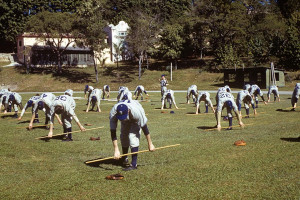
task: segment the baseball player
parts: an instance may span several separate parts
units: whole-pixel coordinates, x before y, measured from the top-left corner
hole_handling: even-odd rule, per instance
[[[196,85],[192,85],[188,88],[187,93],[187,97],[186,95],[187,100],[187,104],[190,104],[190,101],[189,101],[191,94],[192,96],[193,102],[195,103],[197,99],[198,95],[197,87]]]
[[[117,140],[116,131],[118,120],[122,121],[121,122],[121,136],[120,134],[122,150],[123,154],[127,154],[130,146],[132,153],[138,152],[141,129],[142,129],[148,143],[148,149],[153,152],[155,149],[154,145],[153,145],[147,125],[147,119],[143,108],[139,102],[132,100],[124,100],[114,105],[114,106],[110,112],[110,125],[111,137],[114,149],[114,159],[120,159],[120,152],[118,146]],[[133,154],[131,164],[129,167],[122,169],[125,171],[133,170],[137,169],[137,154]],[[122,159],[124,164],[128,163],[128,159],[125,155]]]
[[[134,96],[134,99],[136,95],[136,99],[134,100],[137,100],[139,96],[140,94],[141,96],[141,100],[143,100],[143,93],[142,95],[143,91],[147,96],[149,96],[146,91],[142,85],[138,85],[135,90],[133,98]]]
[[[97,112],[101,112],[100,105],[101,98],[102,92],[102,90],[100,89],[94,89],[91,94],[89,98],[88,105],[86,111],[87,113],[89,110],[90,105],[92,102],[92,110],[93,110],[97,102]]]
[[[231,93],[231,90],[229,86],[227,85],[223,86],[225,87],[220,87],[218,90],[215,98],[217,103],[218,103],[219,100],[218,97],[220,93],[225,92]]]
[[[200,114],[200,107],[199,109],[200,103],[201,101],[205,101],[205,105],[206,109],[205,113],[208,113],[208,106],[210,106],[215,114],[215,110],[210,99],[210,94],[207,92],[199,92],[198,97],[195,103],[196,105],[196,113],[197,115],[199,111]]]
[[[110,89],[109,85],[104,85],[103,90],[103,94],[102,98],[103,100],[105,96],[105,94],[108,99],[110,95]]]
[[[258,107],[258,99],[257,95],[259,95],[262,99],[265,105],[267,104],[267,103],[264,98],[263,93],[258,85],[254,84],[253,85],[252,84],[249,92],[251,96],[252,95],[253,98],[255,98],[256,106],[257,109]]]
[[[91,93],[94,89],[92,86],[86,85],[84,91],[84,98],[87,98],[87,102],[86,105],[88,105],[89,98]],[[86,93],[88,92],[88,98],[86,94]]]
[[[44,108],[45,110],[46,119],[45,120],[45,125],[47,125],[51,117],[50,110],[51,106],[55,99],[56,98],[54,94],[50,93],[43,93],[40,97],[40,99],[34,104],[32,116],[31,120],[29,124],[29,129],[32,129],[34,118],[35,120],[36,112],[37,114],[39,109],[40,110]],[[61,124],[62,126],[62,123],[58,115],[56,115],[56,117],[60,125]]]
[[[61,96],[56,97],[51,106],[50,111],[50,130],[48,136],[49,137],[51,138],[53,134],[53,130],[54,116],[60,114],[63,122],[63,126],[64,132],[65,133],[67,134],[67,138],[62,141],[73,141],[72,136],[72,126],[71,122],[73,117],[79,127],[81,131],[85,131],[85,129],[81,124],[75,113],[75,110],[76,104],[72,96],[73,94],[73,90],[69,89],[67,90],[66,90],[64,95],[59,95]]]
[[[33,110],[35,104],[39,101],[40,97],[39,93],[38,95],[37,93],[36,95],[31,97],[24,106],[21,113],[19,118],[17,119],[20,120],[21,120],[26,110],[30,107],[32,107],[32,113],[34,113]],[[39,123],[38,114],[39,113],[35,113],[35,118],[33,122],[34,123]],[[45,113],[45,109],[43,108],[42,109]]]
[[[295,111],[297,103],[299,98],[300,92],[300,83],[297,83],[295,86],[294,90],[292,95],[291,102],[293,109],[292,107],[291,111]]]
[[[256,112],[254,101],[248,90],[242,90],[238,92],[237,96],[236,103],[238,107],[239,115],[242,116],[241,114],[241,110],[242,104],[243,102],[246,110],[246,117],[244,118],[249,118],[249,104],[251,104],[254,111],[254,115],[258,114]]]
[[[1,97],[0,98],[0,111],[1,113],[2,105],[4,106],[4,113],[8,113],[6,112],[10,110],[9,109],[8,106],[9,102],[8,100],[11,93],[9,90],[8,92],[6,92],[2,93]]]
[[[164,91],[167,90],[166,86],[169,85],[167,79],[166,79],[164,74],[163,76],[162,74],[161,79],[159,79],[159,80],[161,87],[161,95],[163,98]]]
[[[175,101],[174,92],[173,90],[166,90],[163,95],[162,100],[162,105],[161,110],[165,109],[164,108],[165,102],[166,99],[166,102],[169,102],[169,107],[171,110],[172,104],[172,102],[177,110],[178,108]]]
[[[229,127],[226,129],[228,130],[232,130],[232,110],[234,111],[238,120],[240,126],[243,127],[245,126],[241,120],[240,115],[239,115],[237,106],[231,93],[225,92],[221,92],[218,97],[219,101],[217,103],[216,117],[217,123],[217,128],[219,132],[221,129],[221,113],[224,107],[225,108],[226,106],[229,123]]]
[[[12,92],[12,94],[11,92],[8,99],[8,103],[14,108],[15,113],[13,117],[16,118],[18,118],[18,107],[20,107],[20,109],[23,109],[22,101],[22,97],[17,93],[16,92]]]
[[[268,98],[267,102],[270,102],[270,97],[272,92],[274,95],[274,102],[276,102],[276,97],[278,97],[278,102],[280,102],[280,100],[278,88],[276,85],[273,85],[269,87],[268,95],[267,93]]]
[[[124,100],[132,100],[132,94],[127,87],[121,86],[120,86],[117,98],[118,102]]]
[[[250,91],[251,85],[249,84],[245,84],[243,88],[243,90],[245,90]]]

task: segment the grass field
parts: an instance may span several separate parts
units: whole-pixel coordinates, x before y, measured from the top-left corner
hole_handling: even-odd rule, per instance
[[[191,104],[185,104],[185,93],[175,93],[176,101],[180,109],[171,114],[169,109],[165,114],[160,112],[160,93],[150,93],[150,98],[148,102],[141,102],[149,120],[148,125],[154,145],[158,147],[175,144],[181,144],[180,146],[139,154],[138,159],[138,169],[130,172],[123,172],[122,167],[113,162],[98,163],[92,167],[83,163],[88,160],[113,156],[113,149],[110,137],[108,114],[115,102],[109,101],[101,101],[101,113],[92,112],[84,113],[86,100],[77,100],[76,113],[82,124],[89,123],[93,126],[86,126],[87,129],[105,126],[101,129],[93,130],[73,134],[73,142],[62,142],[56,138],[46,142],[34,138],[46,135],[48,131],[41,127],[28,131],[24,127],[28,125],[30,113],[26,113],[20,122],[8,115],[0,114],[0,128],[1,132],[0,145],[1,178],[0,183],[0,199],[299,199],[300,195],[299,130],[299,123],[300,107],[294,112],[290,112],[290,96],[281,95],[281,102],[271,103],[265,106],[261,101],[258,110],[258,114],[242,121],[247,125],[243,130],[235,126],[232,131],[223,130],[219,132],[210,129],[216,125],[215,117],[211,112],[207,114],[190,115],[195,112],[195,107]],[[118,181],[104,180],[107,175],[114,174],[120,172],[126,177],[122,180]],[[233,146],[234,141],[243,139],[247,142],[246,146]],[[142,135],[140,150],[147,149],[146,139]],[[62,133],[62,127],[55,123],[54,134]],[[101,141],[90,141],[89,137],[101,137]],[[24,104],[31,94],[22,95]],[[223,121],[222,126],[227,127],[229,122]],[[73,130],[78,130],[77,124],[73,123]],[[204,109],[203,102],[200,108],[203,113]],[[112,93],[112,98],[116,98],[116,93]],[[233,125],[237,125],[238,121],[234,120]],[[45,117],[40,113],[40,119]],[[75,94],[76,97],[84,94]]]

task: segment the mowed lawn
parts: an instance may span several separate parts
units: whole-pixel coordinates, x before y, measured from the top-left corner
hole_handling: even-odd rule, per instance
[[[76,114],[82,124],[88,123],[93,125],[84,127],[88,129],[104,126],[103,128],[73,134],[74,142],[62,142],[56,138],[46,142],[34,138],[49,134],[43,127],[38,127],[29,132],[25,129],[29,121],[31,109],[28,109],[22,120],[18,121],[9,115],[0,114],[0,128],[1,132],[0,143],[1,176],[0,183],[0,199],[300,199],[300,164],[299,159],[300,145],[299,141],[300,131],[299,119],[300,113],[300,106],[294,112],[290,112],[290,95],[281,95],[281,102],[271,103],[265,106],[260,102],[257,116],[242,120],[247,126],[243,129],[239,129],[236,118],[233,122],[233,131],[227,131],[223,128],[221,132],[211,130],[216,124],[216,120],[210,109],[208,114],[204,114],[205,106],[201,103],[201,115],[192,115],[196,110],[193,104],[185,104],[185,93],[175,93],[176,100],[179,110],[171,109],[176,113],[172,114],[168,108],[165,113],[161,113],[160,93],[150,93],[150,97],[147,102],[141,102],[148,118],[148,125],[154,145],[159,148],[167,145],[180,144],[180,146],[138,154],[138,170],[123,172],[122,167],[113,162],[99,163],[92,165],[87,165],[83,162],[93,159],[113,156],[113,149],[110,136],[109,119],[109,111],[116,102],[110,101],[101,101],[102,113],[90,112],[85,114],[86,100],[77,100]],[[126,177],[122,180],[116,181],[104,179],[108,175],[121,172]],[[243,139],[247,142],[247,146],[233,146],[234,141]],[[147,149],[146,139],[142,134],[140,150]],[[55,120],[55,127],[54,134],[62,133],[62,128]],[[33,94],[22,95],[24,104]],[[90,141],[89,137],[101,137],[101,141]],[[73,121],[73,130],[79,130],[78,126]],[[44,116],[40,111],[41,125],[44,121]],[[82,93],[74,93],[75,97],[83,97]],[[221,125],[225,128],[229,125],[224,120]],[[112,93],[112,98],[116,98],[116,93]],[[215,94],[211,94],[213,103]],[[117,131],[119,137],[120,123]],[[246,110],[241,110],[244,115]]]

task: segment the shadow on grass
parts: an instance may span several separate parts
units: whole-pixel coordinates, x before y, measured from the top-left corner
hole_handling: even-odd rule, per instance
[[[300,142],[300,137],[296,138],[280,138],[281,140],[289,142]]]
[[[19,122],[16,124],[22,124],[31,122],[29,121],[31,120],[26,120],[26,121]]]
[[[217,127],[215,126],[199,126],[196,128],[204,130],[210,129],[213,129]]]
[[[55,140],[62,140],[64,137],[64,135],[57,135],[59,136],[54,136],[51,138],[41,138],[40,140],[47,142],[49,142],[49,141],[54,139]]]
[[[91,163],[86,163],[89,161],[93,161],[91,160],[85,161],[84,164],[86,164],[88,166],[92,167],[96,167],[101,168],[107,170],[113,170],[111,169],[100,165],[106,164],[107,165],[119,166],[123,166],[123,163],[121,159],[119,160],[111,159],[107,159],[109,160],[105,160],[97,162]],[[101,159],[103,158],[99,158],[97,159]],[[95,160],[94,158],[93,160]]]
[[[294,112],[296,111],[286,110],[282,109],[278,109],[275,111],[282,112]]]
[[[10,114],[12,115],[8,114],[0,117],[4,119],[9,118],[13,118],[14,114]],[[17,118],[16,117],[16,119],[17,119]]]

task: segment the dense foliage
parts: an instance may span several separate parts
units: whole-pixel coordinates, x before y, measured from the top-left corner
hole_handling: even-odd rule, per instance
[[[283,68],[296,70],[300,69],[300,16],[299,12],[300,1],[294,0],[174,0],[141,1],[137,0],[89,0],[82,1],[60,0],[28,0],[15,2],[11,0],[0,0],[0,10],[2,14],[0,18],[0,40],[4,42],[13,42],[18,34],[29,30],[24,28],[27,21],[38,13],[46,11],[56,14],[63,13],[68,13],[79,19],[73,27],[80,30],[86,37],[85,43],[97,50],[104,47],[97,42],[105,38],[101,30],[108,24],[116,24],[121,20],[126,21],[131,28],[128,38],[127,45],[132,51],[133,55],[141,61],[150,57],[175,61],[182,58],[212,56],[213,60],[212,65],[222,68],[229,68],[235,65],[260,65],[274,62]]]

